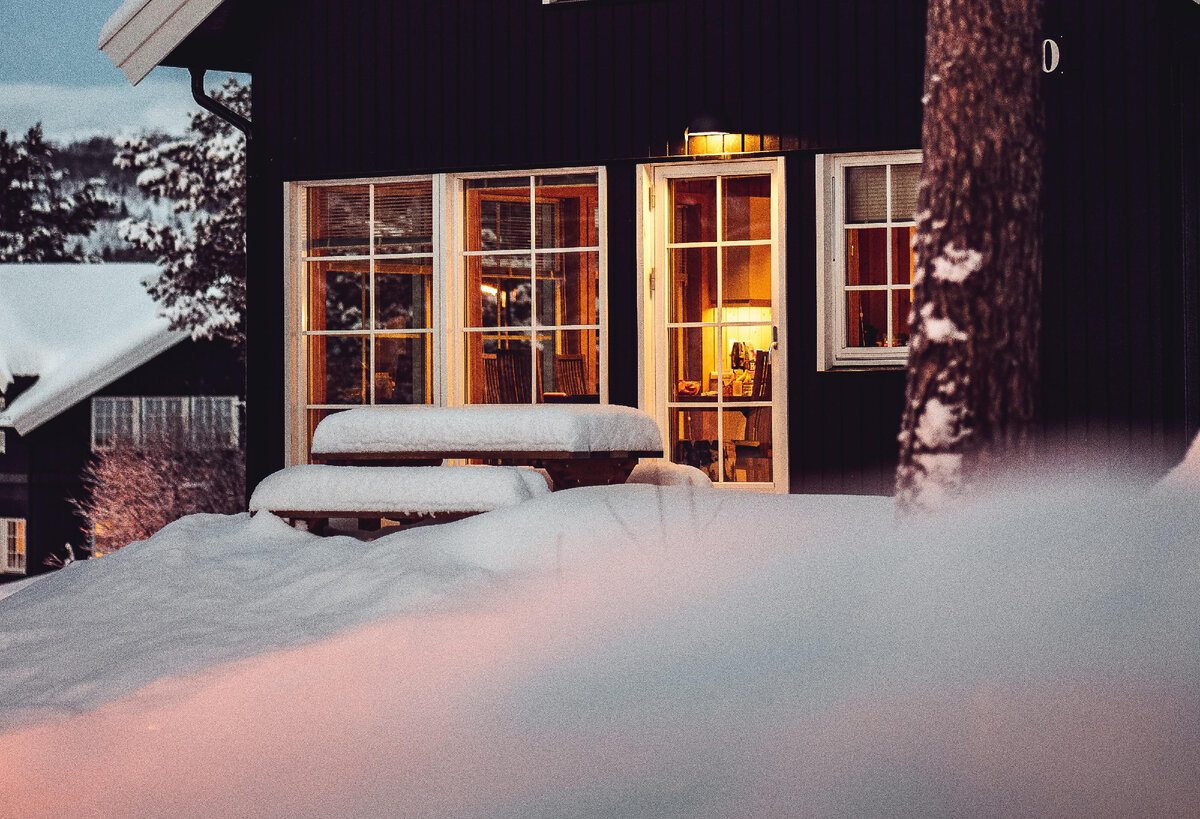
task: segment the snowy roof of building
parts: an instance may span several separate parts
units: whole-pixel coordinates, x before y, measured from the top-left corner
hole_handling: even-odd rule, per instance
[[[16,376],[37,376],[37,380],[0,411],[0,427],[12,427],[25,434],[187,337],[187,332],[169,330],[169,323],[141,282],[158,269],[152,264],[0,264],[0,390],[6,389]]]
[[[222,4],[223,0],[125,0],[106,22],[101,31],[97,45],[124,74],[134,86],[159,64]]]

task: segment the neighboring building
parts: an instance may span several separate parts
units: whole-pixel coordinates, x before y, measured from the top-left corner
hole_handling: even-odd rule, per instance
[[[708,468],[720,482],[802,492],[890,492],[902,400],[911,259],[908,247],[918,171],[926,0],[616,0],[402,3],[383,0],[300,0],[285,5],[247,0],[128,0],[105,26],[100,45],[135,83],[156,64],[250,72],[254,83],[249,186],[249,482],[305,456],[312,425],[330,411],[361,404],[478,402],[515,395],[528,400],[593,400],[642,406],[658,419],[672,457]],[[1160,470],[1179,459],[1200,424],[1200,123],[1200,6],[1190,0],[1046,0],[1043,86],[1046,114],[1042,415],[1045,445]]]
[[[141,282],[157,268],[148,264],[0,264],[0,474],[0,579],[39,573],[65,557],[68,542],[79,556],[86,555],[87,537],[68,500],[82,496],[80,474],[93,450],[136,441],[157,431],[184,432],[200,443],[237,443],[241,369],[235,352],[223,343],[190,341],[185,332],[171,331]]]

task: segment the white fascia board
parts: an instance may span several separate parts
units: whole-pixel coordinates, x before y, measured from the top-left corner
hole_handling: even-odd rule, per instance
[[[222,4],[223,0],[126,0],[109,19],[101,31],[98,46],[125,75],[131,84],[136,85],[213,12]]]
[[[64,385],[45,395],[37,395],[37,382],[10,404],[0,416],[0,426],[12,426],[21,436],[25,435],[129,372],[189,337],[186,331],[170,331],[156,334],[101,367],[88,371],[84,377]],[[22,400],[30,397],[31,391],[37,400]]]

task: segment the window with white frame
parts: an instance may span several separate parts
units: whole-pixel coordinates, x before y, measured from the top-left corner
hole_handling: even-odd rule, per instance
[[[26,540],[25,529],[26,523],[24,519],[0,518],[0,564],[0,568],[6,573],[26,574]]]
[[[288,375],[296,411],[288,415],[293,428],[293,458],[303,459],[311,433],[325,415],[353,406],[388,404],[447,404],[601,400],[603,173],[596,168],[489,174],[444,175],[349,182],[295,184],[297,285],[293,289],[293,324],[299,340]]]
[[[818,212],[822,225],[819,235],[818,367],[822,369],[904,365],[908,352],[908,320],[912,298],[914,216],[921,165],[920,151],[888,153],[829,155],[818,158]]]
[[[108,396],[92,398],[92,451],[110,450],[120,446],[142,446],[151,441],[165,439],[197,448],[237,448],[240,440],[239,399],[235,396],[175,396],[115,397]]]

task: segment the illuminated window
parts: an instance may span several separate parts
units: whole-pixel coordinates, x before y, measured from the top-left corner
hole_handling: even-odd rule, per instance
[[[596,168],[518,173],[445,175],[294,185],[296,251],[289,324],[298,331],[289,350],[289,457],[294,463],[307,459],[307,443],[318,422],[330,413],[354,406],[603,400],[601,352],[603,173]]]
[[[904,365],[908,351],[908,320],[912,297],[913,254],[911,248],[921,160],[919,151],[884,154],[831,155],[819,158],[818,206],[824,225],[821,246],[818,362],[820,369]]]
[[[463,181],[463,328],[467,403],[522,403],[599,400],[599,185],[597,172],[573,174],[475,178]]]
[[[0,570],[6,573],[26,574],[26,548],[25,519],[0,518],[0,558],[3,562],[0,566]]]

